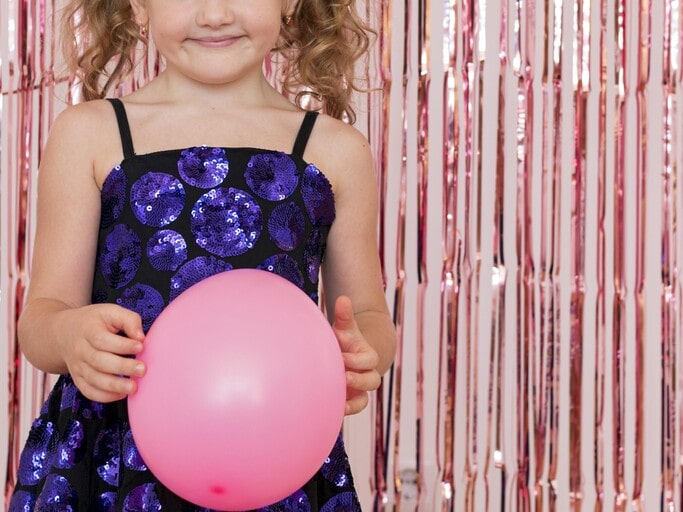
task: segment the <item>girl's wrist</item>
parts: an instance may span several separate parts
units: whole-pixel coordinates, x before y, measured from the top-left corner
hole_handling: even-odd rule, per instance
[[[20,347],[29,362],[37,368],[47,373],[62,374],[68,371],[65,356],[68,342],[70,337],[65,332],[73,322],[69,317],[68,313],[69,307],[60,301],[52,299],[38,299],[26,305],[19,322],[18,336]]]

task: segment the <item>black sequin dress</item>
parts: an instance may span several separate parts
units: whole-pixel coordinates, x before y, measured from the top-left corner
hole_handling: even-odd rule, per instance
[[[165,306],[187,288],[208,276],[235,268],[257,268],[279,274],[299,286],[312,300],[317,301],[318,275],[328,233],[336,213],[331,185],[319,169],[301,159],[317,115],[307,112],[291,154],[255,148],[235,148],[197,147],[135,155],[123,103],[112,99],[120,130],[125,159],[106,177],[101,194],[101,216],[92,299],[93,303],[115,303],[139,313],[146,331]],[[69,375],[61,375],[31,429],[20,460],[16,486],[8,511],[193,511],[207,510],[186,502],[164,487],[147,468],[134,443],[128,421],[126,400],[105,404],[90,401],[79,392]],[[360,511],[341,435],[329,457],[312,480],[285,500],[260,510],[265,512]]]

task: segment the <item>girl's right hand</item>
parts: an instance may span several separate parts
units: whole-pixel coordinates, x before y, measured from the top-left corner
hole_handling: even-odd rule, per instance
[[[97,402],[110,402],[122,399],[136,390],[136,384],[129,376],[143,377],[146,368],[142,362],[128,356],[139,354],[143,348],[144,335],[140,316],[134,312],[114,304],[96,304],[68,310],[62,312],[60,326],[64,334],[61,351],[68,370],[75,384],[84,396]]]

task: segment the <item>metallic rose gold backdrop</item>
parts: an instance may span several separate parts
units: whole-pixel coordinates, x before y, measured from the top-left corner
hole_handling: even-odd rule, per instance
[[[373,92],[361,99],[358,125],[374,147],[382,208],[379,230],[387,293],[399,334],[397,360],[370,409],[346,421],[345,433],[364,510],[473,511],[683,511],[683,291],[679,273],[683,263],[683,110],[683,0],[400,0],[380,0],[364,6],[378,33],[374,53],[364,69]],[[0,475],[5,495],[11,491],[20,448],[52,380],[31,369],[17,351],[15,324],[30,275],[37,164],[51,121],[64,106],[70,86],[56,52],[55,14],[58,0],[3,0],[0,4],[0,340],[0,411]],[[158,70],[159,62],[151,56],[119,93],[143,83]]]

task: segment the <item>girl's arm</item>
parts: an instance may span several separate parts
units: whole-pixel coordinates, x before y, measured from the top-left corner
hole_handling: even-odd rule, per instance
[[[90,305],[100,213],[100,192],[94,176],[94,155],[103,145],[103,106],[86,105],[66,109],[55,121],[42,158],[38,178],[38,209],[36,235],[32,258],[31,277],[25,305],[19,320],[18,337],[22,351],[34,366],[49,373],[71,372],[78,387],[91,399],[109,401],[123,397],[134,382],[115,375],[132,375],[135,371],[136,361],[116,355],[140,352],[143,335],[139,316],[116,305]],[[118,331],[124,331],[128,336],[118,336]]]
[[[396,334],[384,294],[377,242],[377,189],[373,161],[366,139],[354,129],[340,123],[335,127],[338,132],[332,136],[331,153],[326,160],[334,163],[336,217],[329,234],[322,272],[327,309],[331,314],[347,365],[350,392],[349,396],[351,412],[356,412],[367,404],[367,392],[379,386],[379,377],[389,369],[394,359],[396,344]],[[352,315],[345,313],[348,308]]]

